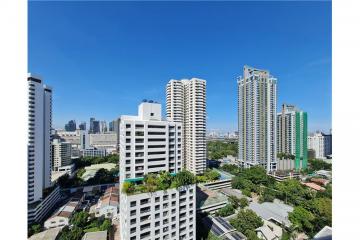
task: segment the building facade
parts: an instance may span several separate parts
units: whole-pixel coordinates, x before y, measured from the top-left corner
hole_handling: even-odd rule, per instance
[[[326,155],[327,156],[332,154],[332,135],[330,134],[326,134],[322,132],[317,132],[308,136],[308,147],[309,149],[313,149],[315,152],[315,157],[318,159],[326,159]]]
[[[182,123],[183,127],[184,142],[183,149],[184,163],[183,161],[184,168],[195,174],[202,174],[206,168],[206,81],[198,78],[191,78],[193,79],[173,80],[169,81],[166,88],[166,104],[167,118],[175,122]]]
[[[99,133],[97,134],[89,134],[89,145],[95,148],[100,149],[106,149],[107,151],[108,152],[112,152],[116,151],[117,143],[117,137],[116,133]]]
[[[143,102],[139,107],[138,116],[121,116],[120,121],[120,187],[126,182],[131,182],[142,181],[145,175],[151,173],[155,174],[164,171],[168,172],[172,174],[176,174],[182,170],[182,124],[161,119],[161,105],[156,103]],[[192,240],[196,238],[196,185],[188,185],[178,188],[172,188],[149,193],[131,194],[120,193],[120,230],[121,228],[120,239],[127,240],[154,239],[183,239]]]
[[[85,131],[86,129],[86,122],[81,122],[79,125],[79,129]]]
[[[239,140],[239,160],[243,167],[249,167],[257,165],[263,166],[268,172],[276,169],[276,115],[277,93],[277,79],[270,75],[269,71],[257,69],[248,66],[244,66],[243,77],[239,77],[237,82],[238,86],[238,118]]]
[[[51,119],[52,111],[52,91],[50,87],[42,84],[42,81],[39,77],[29,74],[27,81],[28,83],[28,203],[32,203],[41,200],[43,196],[43,189],[47,188],[51,186],[51,131],[52,117]]]
[[[307,139],[307,113],[302,111],[298,109],[292,105],[282,104],[282,112],[277,114],[277,153],[291,154],[295,156],[295,164],[294,168],[298,170],[302,169],[307,167],[307,161],[308,157],[307,154],[308,148]]]
[[[71,120],[66,124],[65,125],[65,131],[75,131],[76,129],[76,122],[75,120]]]
[[[72,152],[72,147],[71,143],[67,142],[63,142],[59,139],[54,139],[52,143],[52,161],[53,171],[59,171],[60,168],[66,166],[71,165],[72,159],[71,160]]]

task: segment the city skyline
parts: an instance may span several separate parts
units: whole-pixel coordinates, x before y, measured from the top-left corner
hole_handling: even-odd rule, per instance
[[[54,128],[62,128],[66,122],[72,119],[88,122],[91,116],[109,122],[124,114],[135,114],[134,109],[144,99],[152,99],[165,105],[165,85],[172,78],[177,79],[197,77],[207,80],[208,104],[207,124],[209,129],[220,129],[224,131],[237,131],[237,98],[236,81],[244,65],[270,70],[278,79],[278,112],[282,103],[294,104],[309,113],[309,132],[319,130],[328,132],[331,127],[331,3],[321,2],[299,2],[255,3],[243,2],[218,4],[214,3],[159,3],[143,4],[114,2],[110,3],[42,3],[29,2],[29,72],[40,74],[47,83],[57,89],[53,96],[54,108]],[[254,7],[260,13],[272,12],[271,21],[267,17],[251,18]],[[244,31],[249,22],[254,29],[251,40],[243,39]],[[303,19],[303,12],[306,8],[307,19]],[[189,19],[182,17],[185,11]],[[96,16],[97,21],[92,21],[92,16]],[[74,35],[68,38],[70,32]],[[286,17],[288,21],[281,21]]]

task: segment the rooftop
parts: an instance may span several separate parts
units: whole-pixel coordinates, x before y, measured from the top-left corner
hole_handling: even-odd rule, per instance
[[[58,228],[52,228],[36,234],[32,235],[29,239],[30,240],[56,240],[58,235],[60,232],[62,228],[60,227],[56,227]]]
[[[197,187],[196,198],[196,204],[197,208],[201,208],[203,207],[212,205],[224,202],[227,202],[227,197],[223,194],[219,192],[205,188],[203,188]]]
[[[85,233],[83,237],[82,236],[82,240],[107,240],[107,231],[99,231],[95,232],[89,232]]]
[[[309,183],[301,183],[304,185],[314,190],[319,191],[323,191],[326,189],[312,182],[307,182]]]
[[[72,199],[71,200],[57,210],[54,215],[53,215],[48,219],[59,216],[62,217],[70,218],[77,208],[79,206],[80,202],[80,201]]]
[[[331,240],[332,238],[332,228],[328,226],[326,226],[318,232],[314,237],[314,240]]]
[[[283,223],[286,227],[290,227],[291,223],[288,218],[288,214],[293,211],[293,207],[289,205],[283,203],[278,200],[273,201],[275,202],[266,202],[259,204],[261,203],[252,202],[250,203],[249,208],[262,218],[269,221],[273,220],[281,224]]]
[[[111,187],[107,189],[106,190],[104,194],[99,200],[99,202],[97,208],[101,208],[109,206],[118,206],[119,204],[119,188],[115,187]]]

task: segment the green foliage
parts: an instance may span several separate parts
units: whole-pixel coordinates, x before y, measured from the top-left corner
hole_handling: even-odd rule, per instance
[[[80,168],[77,173],[77,177],[81,178],[82,175],[86,172],[85,168]]]
[[[276,197],[286,202],[286,203],[290,203],[296,206],[301,204],[304,200],[311,199],[313,199],[312,198],[314,194],[308,189],[302,185],[301,185],[299,181],[294,179],[289,179],[282,182],[277,183],[276,185],[277,193]]]
[[[129,182],[124,182],[122,186],[122,192],[128,194],[129,194],[135,191],[135,187],[133,183]]]
[[[249,230],[249,229],[244,232],[246,233],[244,233],[247,238],[247,240],[260,240],[262,239],[258,238],[256,232],[253,230]]]
[[[41,232],[42,228],[40,224],[36,223],[34,223],[30,225],[28,229],[28,237],[29,237],[34,234]]]
[[[295,156],[291,154],[283,153],[278,153],[277,156],[277,158],[282,160],[283,159],[290,159],[294,160],[295,158]]]
[[[231,215],[235,213],[235,210],[233,206],[234,205],[228,204],[227,205],[217,211],[216,214],[218,216],[225,217]]]
[[[243,189],[242,191],[242,195],[243,194],[248,197],[251,197],[251,191],[248,189]]]
[[[229,196],[228,198],[229,204],[231,204],[236,210],[240,205],[240,199],[235,196]]]
[[[74,226],[71,230],[67,227],[69,226],[65,226],[62,230],[60,235],[59,240],[81,240],[83,234],[83,230],[81,228]]]
[[[80,211],[82,212],[75,213],[73,217],[71,218],[70,223],[77,227],[82,228],[84,228],[87,224],[89,216],[89,213],[84,211]]]
[[[187,185],[194,184],[196,183],[196,177],[190,172],[186,170],[184,170],[177,173],[177,174],[173,179],[171,186],[172,187],[176,187],[176,188]]]
[[[234,175],[237,175],[243,170],[237,166],[233,164],[224,164],[224,165],[219,168],[222,169],[222,170]]]
[[[132,183],[128,182],[124,182],[122,186],[122,192],[128,194],[138,193],[153,192],[160,190],[165,190],[171,188],[176,188],[187,185],[194,184],[196,183],[196,177],[190,172],[186,170],[178,172],[176,176],[172,176],[167,172],[162,172],[158,174],[149,174],[144,176],[142,183],[136,185]]]
[[[219,179],[221,175],[220,174],[220,173],[215,170],[206,170],[204,174],[205,177],[210,181],[214,181]]]
[[[109,232],[110,231],[112,227],[111,223],[109,219],[105,219],[101,225],[100,224],[99,230],[101,231],[105,231],[105,230]]]
[[[316,197],[319,198],[327,198],[332,199],[332,184],[328,184],[327,186],[326,184],[325,191],[319,191],[316,193]]]
[[[332,164],[326,163],[325,161],[316,159],[311,159],[313,160],[308,160],[308,167],[310,171],[327,170],[332,170]]]
[[[236,228],[236,229],[241,232],[245,234],[246,230],[251,230],[253,231],[257,228],[263,225],[263,222],[261,218],[253,211],[249,209],[243,210],[245,209],[241,209],[236,216],[236,217],[230,220],[230,224]]]
[[[293,212],[289,213],[289,219],[292,223],[292,224],[296,225],[299,230],[311,235],[313,234],[314,226],[313,222],[315,219],[314,215],[311,212],[300,206],[298,206],[294,208]]]
[[[239,204],[241,208],[245,208],[245,207],[249,206],[249,201],[245,198],[244,197],[240,199]]]
[[[219,141],[210,141],[207,143],[208,159],[217,160],[227,156],[228,155],[237,156],[238,152],[238,145],[235,141],[235,143],[230,143]]]

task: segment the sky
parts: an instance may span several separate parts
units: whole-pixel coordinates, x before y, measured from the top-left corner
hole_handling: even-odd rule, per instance
[[[244,64],[269,71],[278,80],[277,93],[279,112],[283,103],[293,104],[308,113],[309,131],[321,130],[328,132],[331,126],[331,2],[29,2],[28,27],[28,71],[42,76],[44,83],[53,87],[53,127],[62,129],[65,123],[72,119],[89,123],[90,116],[108,122],[122,115],[136,115],[138,106],[143,99],[150,99],[162,103],[163,114],[165,115],[165,87],[169,80],[195,77],[207,80],[207,130],[237,131],[237,77],[241,76]]]

